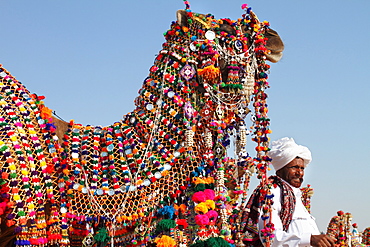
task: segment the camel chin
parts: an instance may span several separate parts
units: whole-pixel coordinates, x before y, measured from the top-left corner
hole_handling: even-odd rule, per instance
[[[266,55],[268,61],[273,62],[271,63],[276,63],[280,61],[283,56],[283,53],[281,52],[277,52],[279,53],[273,53]]]

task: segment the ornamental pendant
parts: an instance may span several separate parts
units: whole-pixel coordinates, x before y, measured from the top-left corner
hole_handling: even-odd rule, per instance
[[[195,69],[191,66],[188,64],[186,64],[180,71],[180,75],[187,81],[189,81],[193,78],[196,73]]]
[[[223,105],[218,104],[220,105],[217,105],[216,111],[216,115],[219,120],[225,119],[224,118],[224,110],[222,106]]]
[[[222,159],[225,155],[226,149],[219,143],[217,143],[214,148],[213,151],[215,155],[218,159]]]
[[[95,244],[94,235],[93,237],[92,233],[90,233],[84,238],[82,243],[84,247],[91,247]]]
[[[248,109],[247,105],[243,103],[239,105],[237,111],[237,115],[241,118],[239,119],[243,119],[244,120],[249,113],[250,111],[250,109]]]
[[[187,101],[184,106],[184,110],[186,118],[190,119],[194,118],[195,114],[195,110],[192,105],[189,101]]]
[[[213,111],[212,103],[208,103],[208,101],[203,108],[200,113],[203,119],[204,118],[205,120],[209,120],[212,116],[212,114],[211,114]]]

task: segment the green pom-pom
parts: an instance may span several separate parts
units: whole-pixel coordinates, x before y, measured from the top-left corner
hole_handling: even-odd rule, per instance
[[[25,184],[21,187],[24,189],[29,189],[30,188],[30,184]]]
[[[209,184],[206,184],[206,189],[214,189],[214,187],[215,187],[213,183]]]
[[[158,223],[156,228],[156,232],[159,232],[168,231],[172,228],[175,228],[176,226],[176,222],[174,220],[168,219],[164,219],[159,222]]]
[[[211,238],[210,237],[207,241],[206,239],[206,246],[209,247],[230,247],[230,244],[224,239],[220,237],[215,237]]]
[[[19,211],[18,214],[18,216],[25,216],[25,212],[23,211]]]
[[[3,151],[7,150],[8,146],[5,145],[1,147],[0,150],[1,152],[5,152]]]
[[[197,184],[195,188],[194,189],[195,192],[204,191],[206,189],[206,185],[204,184]]]
[[[110,238],[108,232],[108,230],[104,227],[101,228],[101,229],[97,231],[97,233],[94,237],[95,241],[101,243],[105,244],[102,246],[104,246],[109,242]]]

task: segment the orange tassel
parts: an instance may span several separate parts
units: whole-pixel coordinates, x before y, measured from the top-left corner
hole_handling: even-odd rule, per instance
[[[219,79],[220,75],[220,69],[215,67],[213,66],[215,65],[211,65],[209,66],[208,66],[203,69],[198,69],[198,75],[202,76],[205,80],[210,81],[215,81]]]

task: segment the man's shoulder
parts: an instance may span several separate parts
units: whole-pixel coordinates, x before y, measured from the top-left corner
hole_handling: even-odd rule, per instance
[[[272,186],[270,190],[273,195],[274,193],[274,197],[279,196],[280,196],[281,190],[282,189],[278,186]]]

